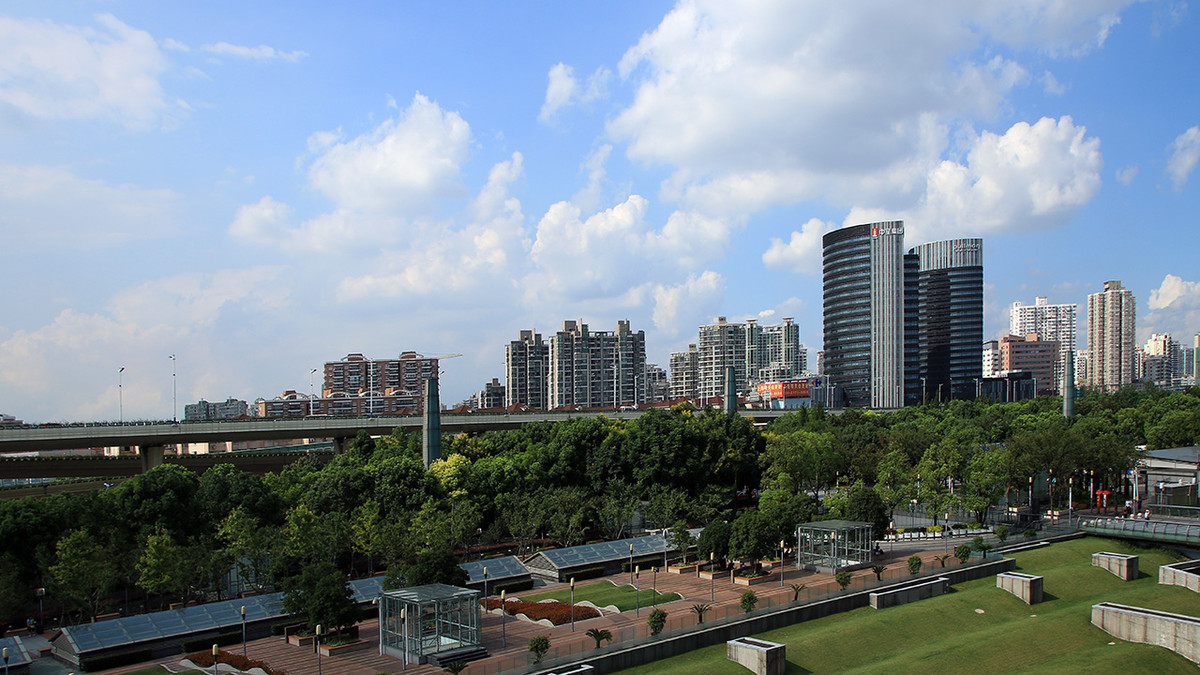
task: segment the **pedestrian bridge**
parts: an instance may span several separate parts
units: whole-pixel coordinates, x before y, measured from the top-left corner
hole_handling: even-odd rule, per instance
[[[1167,521],[1145,520],[1134,518],[1084,518],[1079,523],[1080,529],[1091,534],[1102,536],[1160,543],[1200,547],[1200,524],[1191,524]]]

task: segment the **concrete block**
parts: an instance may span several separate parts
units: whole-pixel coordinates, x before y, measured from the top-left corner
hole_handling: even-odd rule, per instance
[[[1092,566],[1100,567],[1110,572],[1119,578],[1128,581],[1136,579],[1139,573],[1138,567],[1139,557],[1135,555],[1128,555],[1109,552],[1097,552],[1092,555]]]
[[[1107,602],[1092,605],[1092,623],[1115,637],[1128,641],[1160,646],[1178,653],[1194,663],[1200,664],[1200,618]]]
[[[1200,592],[1200,560],[1190,560],[1168,565],[1159,566],[1159,584],[1182,586],[1194,592]]]
[[[737,638],[726,642],[727,650],[727,659],[745,667],[759,675],[783,675],[786,671],[786,645],[750,638]]]
[[[1043,598],[1043,577],[1013,572],[1004,572],[997,575],[997,587],[1015,595],[1030,605],[1042,602]]]
[[[872,608],[879,609],[900,605],[947,593],[951,584],[947,577],[940,577],[891,587],[881,591],[869,593],[869,603]]]

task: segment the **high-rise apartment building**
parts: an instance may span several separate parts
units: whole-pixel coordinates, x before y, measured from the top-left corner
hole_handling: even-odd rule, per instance
[[[215,403],[201,399],[197,403],[185,405],[185,414],[184,419],[190,421],[224,419],[231,419],[249,416],[249,407],[246,401],[232,398],[228,398],[225,402]]]
[[[1155,333],[1147,340],[1141,351],[1142,360],[1139,374],[1141,380],[1152,383],[1161,388],[1181,388],[1183,378],[1187,375],[1184,360],[1184,348],[1168,334]]]
[[[741,393],[747,390],[747,334],[744,324],[728,322],[724,316],[718,318],[716,323],[699,327],[698,343],[698,387],[697,398],[703,401],[724,397],[726,372],[730,366],[734,369],[735,389]]]
[[[699,354],[696,344],[690,344],[687,352],[671,352],[669,365],[670,373],[670,399],[686,399],[693,400],[698,398],[699,384]]]
[[[1103,291],[1088,295],[1088,342],[1089,360],[1086,383],[1089,387],[1113,390],[1135,382],[1135,300],[1131,291],[1124,288],[1119,280],[1105,281]]]
[[[548,405],[551,409],[568,406],[587,408],[616,408],[620,406],[641,404],[642,381],[645,373],[645,331],[631,332],[628,319],[619,321],[614,332],[592,331],[581,321],[563,321],[563,327],[549,341]]]
[[[505,385],[499,382],[498,378],[492,378],[475,396],[475,405],[480,409],[497,409],[506,407],[506,389]]]
[[[898,220],[846,227],[823,236],[824,371],[831,384],[842,387],[847,405],[892,408],[902,405],[904,382],[904,289],[903,223]]]
[[[697,380],[695,398],[702,400],[725,396],[725,375],[732,366],[735,376],[735,389],[739,395],[746,395],[760,383],[784,380],[803,376],[807,367],[807,350],[800,342],[799,325],[790,317],[785,317],[779,325],[761,325],[753,318],[744,323],[727,321],[726,317],[718,317],[716,323],[699,327],[696,374]],[[680,353],[680,367],[685,367],[684,356]]]
[[[1036,296],[1034,306],[1026,305],[1018,301],[1013,303],[1010,310],[1010,335],[1025,335],[1036,333],[1044,340],[1054,340],[1060,344],[1060,356],[1055,366],[1053,387],[1048,388],[1055,393],[1061,393],[1066,372],[1066,358],[1072,358],[1076,350],[1077,318],[1077,304],[1050,304],[1046,296]],[[1039,379],[1038,386],[1043,391],[1047,390]]]
[[[905,307],[906,315],[906,380],[910,403],[916,401],[918,392],[937,393],[938,400],[959,399],[974,399],[982,371],[979,352],[983,339],[983,272],[982,239],[966,238],[926,243],[910,249],[907,259]]]
[[[506,379],[505,388],[505,405],[523,405],[533,409],[543,410],[548,408],[547,394],[549,382],[549,346],[540,335],[532,330],[520,330],[518,339],[510,342],[505,348]]]

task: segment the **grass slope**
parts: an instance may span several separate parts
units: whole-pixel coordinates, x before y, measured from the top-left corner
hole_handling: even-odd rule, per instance
[[[1110,601],[1190,615],[1200,615],[1200,596],[1183,588],[1157,586],[1157,567],[1180,560],[1175,554],[1161,549],[1143,549],[1111,539],[1084,538],[1014,555],[1019,571],[1044,576],[1045,602],[1031,607],[996,586],[993,577],[957,585],[951,594],[885,610],[859,609],[755,636],[787,645],[788,673],[860,672],[920,673],[931,672],[1115,672],[1196,673],[1196,665],[1164,648],[1121,642],[1090,624],[1090,607],[1097,602]],[[723,643],[627,671],[638,673],[745,673],[745,669],[726,660]],[[1091,553],[1102,551],[1139,554],[1140,578],[1128,583],[1090,564]]]
[[[676,593],[665,594],[652,592],[651,588],[643,588],[635,596],[635,590],[627,585],[617,586],[606,580],[595,583],[575,586],[574,602],[588,601],[600,607],[615,605],[623,612],[635,610],[639,603],[642,608],[677,600],[682,597]],[[562,602],[571,602],[571,589],[567,587],[543,593],[529,595],[525,594],[519,595],[522,600],[530,602],[552,599]]]

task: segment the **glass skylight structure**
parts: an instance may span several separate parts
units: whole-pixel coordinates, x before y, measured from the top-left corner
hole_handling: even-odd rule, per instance
[[[480,592],[443,584],[432,584],[383,592],[379,602],[379,635],[381,652],[411,663],[424,663],[430,655],[457,649],[480,646],[482,642]]]

